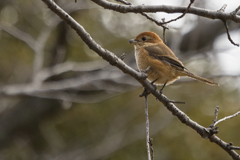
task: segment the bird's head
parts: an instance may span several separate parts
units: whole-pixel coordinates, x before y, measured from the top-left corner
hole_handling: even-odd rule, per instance
[[[143,32],[139,34],[136,38],[129,40],[129,43],[134,45],[137,49],[143,47],[154,45],[158,44],[159,43],[163,43],[161,39],[157,34],[153,32],[147,31],[148,32]]]

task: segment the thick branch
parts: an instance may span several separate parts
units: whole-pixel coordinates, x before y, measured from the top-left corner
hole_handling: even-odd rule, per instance
[[[186,11],[187,7],[172,6],[164,5],[134,5],[128,6],[130,5],[124,5],[113,3],[103,0],[90,0],[92,1],[106,9],[108,9],[123,13],[131,12],[135,13],[150,12],[154,13],[157,12],[176,13],[183,13]],[[195,7],[190,7],[187,13],[190,13],[199,16],[212,19],[229,20],[239,23],[240,23],[240,16],[231,14],[231,13],[218,12],[216,11],[199,8]]]
[[[176,116],[181,122],[190,127],[200,134],[201,136],[205,138],[209,138],[211,142],[213,142],[217,144],[222,148],[234,159],[239,160],[240,158],[238,154],[234,151],[227,148],[228,143],[225,142],[216,136],[209,133],[208,129],[200,125],[194,121],[189,118],[186,114],[179,109],[173,104],[169,102],[169,100],[165,96],[161,94],[161,96],[156,90],[146,79],[146,78],[145,74],[136,71],[124,63],[124,62],[111,52],[103,48],[95,42],[92,38],[80,24],[79,24],[71,17],[51,0],[43,0],[41,1],[45,2],[48,7],[67,23],[73,28],[86,44],[100,56],[111,64],[117,67],[123,72],[128,74],[135,78],[138,82],[142,84],[142,86],[150,91],[157,99],[163,103],[168,110],[172,112],[172,114]],[[140,12],[145,12],[149,8],[147,8],[143,10],[141,6],[139,7],[131,6],[126,6],[122,8],[122,5],[116,5],[120,7],[119,8],[131,10],[131,8],[139,9],[140,8]],[[99,0],[93,0],[95,1],[103,2],[105,1]],[[156,8],[155,7],[154,5],[152,9]],[[182,10],[184,12],[186,8]],[[226,15],[222,13],[221,13],[221,15]],[[125,11],[126,13],[126,10],[122,10]]]

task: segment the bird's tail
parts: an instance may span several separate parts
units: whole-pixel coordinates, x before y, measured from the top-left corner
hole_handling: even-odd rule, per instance
[[[189,72],[184,72],[187,74],[185,75],[191,78],[195,79],[201,82],[203,82],[207,84],[212,85],[221,86],[219,84],[213,81],[199,76],[195,75],[194,74]]]

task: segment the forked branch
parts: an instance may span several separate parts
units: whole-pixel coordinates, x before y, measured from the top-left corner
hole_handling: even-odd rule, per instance
[[[235,160],[239,160],[240,158],[238,153],[233,150],[227,148],[228,143],[225,142],[216,136],[209,133],[207,128],[204,127],[192,120],[183,112],[167,99],[167,97],[162,94],[159,94],[157,90],[146,80],[146,77],[139,72],[136,71],[123,62],[123,61],[114,54],[111,52],[103,48],[98,44],[94,41],[87,31],[69,15],[51,0],[43,0],[41,1],[45,2],[48,7],[61,18],[70,26],[71,26],[88,46],[88,47],[94,51],[100,56],[114,66],[118,67],[121,71],[132,76],[134,78],[140,83],[141,83],[143,87],[147,89],[160,101],[164,104],[167,109],[183,123],[193,129],[203,137],[209,139],[210,141],[215,143],[223,149]],[[98,1],[103,1],[101,0],[95,0]],[[132,7],[126,6],[130,8]]]

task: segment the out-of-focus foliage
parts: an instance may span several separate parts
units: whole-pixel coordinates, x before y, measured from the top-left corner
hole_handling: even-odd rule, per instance
[[[77,103],[56,98],[27,95],[23,94],[8,96],[1,95],[0,106],[0,159],[13,160],[56,160],[76,159],[93,160],[100,159],[115,160],[146,159],[144,102],[144,98],[138,98],[142,91],[138,82],[120,72],[109,64],[88,72],[69,71],[49,78],[45,82],[58,82],[69,78],[84,77],[80,80],[90,81],[92,84],[65,89],[63,94],[84,97],[84,103]],[[36,78],[35,74],[43,69],[67,62],[76,62],[80,64],[84,62],[103,61],[99,56],[88,48],[72,29],[60,20],[56,15],[52,13],[42,1],[36,0],[27,0],[15,1],[0,1],[0,86],[12,85],[29,84]],[[119,56],[123,53],[127,54],[125,62],[136,69],[133,53],[133,47],[127,41],[143,31],[150,30],[156,32],[161,36],[162,29],[138,14],[123,14],[104,9],[88,0],[68,1],[60,0],[56,2],[87,30],[98,44]],[[230,159],[226,152],[207,140],[202,138],[190,128],[184,125],[177,119],[160,103],[153,96],[149,96],[150,133],[153,140],[155,159],[171,160],[176,159],[180,160],[225,159]],[[192,119],[205,127],[209,126],[214,118],[214,111],[216,106],[220,106],[219,119],[239,111],[239,90],[236,86],[240,81],[235,77],[228,77],[220,76],[213,79],[222,86],[214,87],[193,81],[189,82],[182,81],[166,87],[163,92],[171,99],[185,101],[185,105],[176,105]],[[211,39],[208,44],[194,45],[192,40],[184,42],[184,37],[192,36],[191,32],[198,27],[192,25],[192,30],[188,32],[184,29],[188,28],[184,24],[182,28],[171,28],[167,33],[168,44],[180,58],[189,70],[197,74],[212,77],[222,74],[216,59],[218,53],[213,50],[212,44],[223,28],[219,27],[216,35],[198,33],[194,43],[197,44],[204,39]],[[219,124],[219,137],[227,142],[231,142],[235,145],[240,146],[239,129],[239,117],[232,119]],[[200,23],[199,19],[191,20],[191,16],[186,15],[183,19],[189,24],[196,24]],[[88,78],[109,77],[116,75],[114,80],[109,79],[102,82]],[[210,26],[205,32],[210,32],[217,29]],[[179,46],[184,46],[189,49],[188,52],[183,51]]]

